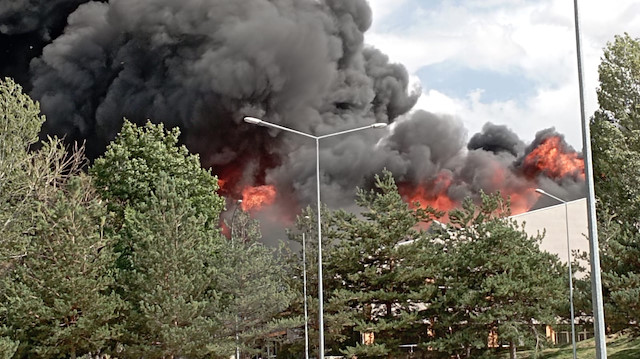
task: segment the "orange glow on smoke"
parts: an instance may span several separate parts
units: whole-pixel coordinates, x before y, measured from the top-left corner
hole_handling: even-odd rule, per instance
[[[400,193],[405,200],[412,205],[415,201],[420,203],[420,207],[425,208],[429,206],[442,211],[448,211],[456,207],[458,203],[450,198],[447,194],[449,188],[453,180],[450,172],[440,172],[436,178],[428,183],[414,187],[408,183],[401,183],[398,185]]]
[[[512,215],[523,213],[529,211],[536,202],[539,196],[535,191],[536,185],[532,182],[517,183],[517,186],[514,188],[507,185],[507,170],[501,167],[495,166],[492,170],[491,182],[493,187],[491,191],[499,190],[505,200],[508,198],[510,199],[510,209]]]
[[[514,215],[524,213],[530,210],[533,206],[540,195],[536,192],[534,187],[530,187],[520,191],[511,193],[505,194],[505,198],[509,195],[510,203],[511,215]]]
[[[525,157],[523,164],[526,173],[530,175],[536,175],[541,172],[553,179],[559,179],[568,176],[578,177],[584,181],[584,161],[579,156],[577,152],[567,152],[561,142],[561,137],[557,136],[553,136],[546,139],[537,147]]]
[[[242,207],[243,211],[258,210],[266,205],[271,205],[275,200],[277,192],[275,187],[271,185],[260,185],[262,186],[247,187],[242,190]]]

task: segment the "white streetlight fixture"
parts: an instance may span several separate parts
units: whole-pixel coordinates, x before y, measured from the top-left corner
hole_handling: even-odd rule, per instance
[[[317,211],[318,247],[318,280],[319,318],[318,322],[319,328],[319,358],[324,359],[324,329],[323,306],[323,284],[322,269],[321,216],[320,187],[320,170],[319,147],[319,141],[322,139],[372,128],[382,128],[386,127],[387,123],[377,123],[352,129],[337,132],[320,136],[316,136],[303,132],[279,125],[256,118],[246,116],[243,120],[250,124],[265,126],[270,127],[297,134],[315,140],[316,148],[316,178],[317,200]]]
[[[534,191],[551,198],[564,204],[565,210],[565,224],[566,232],[567,250],[568,262],[569,284],[570,313],[571,327],[572,336],[573,358],[577,359],[576,350],[575,325],[574,313],[573,292],[573,279],[571,257],[570,241],[569,230],[568,207],[568,202],[560,198],[548,193],[543,190],[538,188]]]

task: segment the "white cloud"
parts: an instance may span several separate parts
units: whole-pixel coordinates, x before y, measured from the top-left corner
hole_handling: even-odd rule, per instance
[[[485,121],[506,124],[512,128],[525,140],[532,139],[536,131],[553,126],[565,134],[572,145],[578,149],[582,147],[580,135],[573,2],[562,0],[520,1],[463,1],[456,5],[448,1],[430,2],[430,8],[421,8],[418,2],[406,1],[375,0],[370,2],[374,15],[373,27],[366,35],[366,41],[389,55],[391,60],[405,65],[410,73],[415,74],[421,67],[441,62],[452,62],[475,70],[508,73],[526,77],[535,87],[524,100],[515,100],[489,101],[483,99],[482,89],[459,97],[450,97],[427,87],[416,107],[455,115],[463,120],[472,134],[479,129]],[[603,48],[617,34],[628,32],[635,37],[640,36],[640,4],[635,0],[616,0],[615,5],[610,2],[581,2],[580,7],[583,62],[588,117],[597,107],[595,92],[597,84],[597,68]],[[404,26],[390,28],[383,26],[392,16],[396,16],[400,7],[409,15]],[[413,11],[407,11],[407,6],[414,6]]]

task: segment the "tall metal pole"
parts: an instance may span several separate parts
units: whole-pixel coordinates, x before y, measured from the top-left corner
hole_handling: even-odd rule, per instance
[[[570,315],[571,325],[572,339],[573,355],[573,359],[577,359],[576,347],[575,326],[574,306],[573,297],[573,279],[572,266],[571,253],[570,240],[569,227],[568,206],[568,202],[541,189],[536,189],[536,192],[540,193],[564,204],[565,210],[565,227],[566,231],[567,251],[568,264],[569,286]]]
[[[241,205],[242,201],[241,199],[238,199],[232,215],[230,233],[232,248],[235,248],[234,243],[234,224],[235,216],[238,206]],[[238,316],[236,313],[235,320],[235,329],[234,327],[235,334],[236,346],[235,359],[240,359],[239,337],[238,328]],[[234,301],[238,301],[235,298]]]
[[[568,205],[567,201],[563,201],[565,209],[565,225],[566,229],[567,249],[568,262],[569,280],[570,318],[571,322],[572,342],[573,355],[573,359],[577,359],[576,345],[575,324],[574,308],[573,295],[574,288],[573,287],[573,281],[572,264],[570,244],[569,228]]]
[[[318,238],[318,288],[319,310],[318,314],[319,320],[319,358],[324,359],[324,331],[323,308],[323,297],[322,256],[321,212],[320,191],[320,171],[319,140],[326,138],[354,132],[372,128],[378,129],[386,127],[387,123],[374,123],[369,125],[319,136],[312,135],[296,130],[253,117],[245,116],[243,120],[249,124],[266,126],[301,135],[315,140],[316,148],[316,179],[317,201],[317,216]]]
[[[316,163],[317,207],[317,218],[318,240],[318,279],[319,315],[318,313],[319,319],[318,321],[319,325],[319,358],[324,359],[324,331],[323,308],[323,282],[322,267],[323,269],[322,260],[322,243],[321,220],[320,184],[320,170],[319,147],[319,138],[315,137],[316,151]]]
[[[304,306],[305,328],[305,359],[309,359],[309,348],[308,325],[308,316],[307,293],[307,287],[306,264],[306,252],[305,231],[302,234],[302,245],[303,267],[303,284]]]
[[[597,232],[597,222],[595,204],[595,193],[593,179],[592,156],[590,130],[589,125],[586,120],[584,97],[584,90],[579,19],[578,0],[574,0],[574,17],[576,41],[578,75],[579,87],[580,110],[582,129],[583,153],[585,168],[585,176],[587,187],[587,205],[590,248],[591,281],[592,293],[592,301],[594,321],[594,332],[596,348],[596,359],[607,359],[605,333],[604,314],[602,290],[598,239]]]

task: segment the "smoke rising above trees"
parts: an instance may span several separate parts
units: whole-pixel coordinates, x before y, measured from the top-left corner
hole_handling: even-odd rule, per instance
[[[545,182],[548,189],[572,198],[582,191],[581,181],[523,175],[520,159],[527,153],[525,144],[507,128],[489,124],[467,144],[467,134],[459,119],[419,111],[411,113],[421,91],[411,87],[407,71],[402,65],[390,63],[386,55],[364,43],[364,35],[373,20],[366,0],[195,1],[149,0],[134,2],[113,0],[108,3],[85,2],[69,15],[65,30],[44,48],[41,55],[30,62],[31,95],[38,100],[48,119],[42,134],[65,135],[67,140],[87,140],[87,154],[97,158],[122,126],[123,116],[140,125],[147,120],[182,129],[182,140],[192,152],[199,153],[203,164],[221,177],[221,193],[230,198],[240,198],[243,188],[272,184],[279,193],[273,207],[287,213],[315,199],[315,153],[309,140],[243,123],[242,116],[251,115],[302,131],[319,135],[376,122],[394,123],[387,132],[366,131],[353,135],[328,139],[321,144],[323,201],[333,206],[351,204],[354,186],[370,183],[373,174],[387,168],[393,172],[407,197],[417,196],[426,201],[435,196],[444,196],[455,204],[467,195],[477,195],[480,188],[490,193],[498,189],[518,195]],[[62,5],[36,9],[40,28],[46,27],[46,13],[63,13]],[[530,190],[521,207],[530,208],[538,197]],[[430,187],[435,181],[441,184],[437,191]],[[12,16],[25,10],[16,6]],[[440,179],[448,179],[444,188]]]

